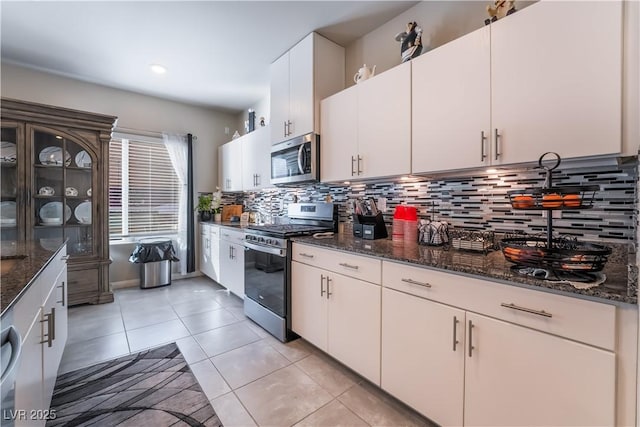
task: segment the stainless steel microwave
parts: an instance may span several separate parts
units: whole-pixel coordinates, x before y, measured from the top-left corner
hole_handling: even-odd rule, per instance
[[[315,182],[319,181],[319,135],[314,133],[310,133],[272,146],[271,151],[271,184],[280,185],[309,182]]]

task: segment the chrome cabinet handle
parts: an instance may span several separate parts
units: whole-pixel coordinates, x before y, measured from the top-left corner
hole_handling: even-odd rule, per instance
[[[360,267],[356,265],[352,265],[345,263],[339,263],[339,265],[348,268],[358,270],[359,268]]]
[[[473,337],[472,333],[474,325],[473,324],[471,320],[469,320],[468,325],[469,332],[468,338],[469,336],[468,349],[468,355],[470,359],[472,356],[472,352],[475,347],[473,345]]]
[[[484,135],[484,131],[481,131],[481,161],[482,163],[487,156],[485,153],[485,149],[484,148],[487,137]]]
[[[351,175],[354,176],[356,172],[355,169],[354,165],[356,161],[356,158],[353,156],[351,156]]]
[[[454,316],[453,319],[453,351],[456,352],[456,347],[459,342],[457,339],[457,325],[459,322],[456,316]]]
[[[324,282],[325,276],[323,275],[321,275],[320,287],[321,293],[320,292],[321,297],[323,297],[325,292],[323,285],[323,280]]]
[[[284,125],[283,128],[284,128],[283,135],[285,138],[287,135],[287,121],[284,121],[283,124]]]
[[[419,282],[412,279],[402,278],[401,281],[405,282],[410,284],[417,285],[429,288],[433,287],[432,286],[430,283],[424,282]]]
[[[299,253],[300,256],[307,258],[312,258],[310,259],[314,258],[314,255],[312,255],[305,253]]]
[[[292,133],[291,128],[292,122],[289,120],[287,120],[287,136],[290,136]]]
[[[61,303],[62,307],[66,305],[65,298],[65,283],[67,283],[63,281],[61,285],[56,288],[62,288],[62,293],[61,297],[62,297],[61,301],[57,301],[57,303]]]
[[[330,288],[329,285],[332,280],[327,274],[326,279],[327,282],[326,291],[327,298],[328,300],[331,294],[332,296],[332,292],[330,292]]]
[[[364,172],[360,169],[360,164],[363,159],[359,154],[357,157],[357,174],[359,175]]]
[[[497,128],[496,127],[494,132],[495,154],[495,160],[499,160],[498,159],[500,155],[499,150],[499,140],[501,136],[499,133]]]
[[[549,318],[552,318],[552,314],[544,311],[545,310],[537,310],[526,308],[527,307],[518,306],[512,303],[501,303],[501,306],[507,308],[511,309],[525,312]]]
[[[55,308],[51,308],[51,313],[47,313],[43,315],[44,319],[40,320],[40,324],[41,323],[47,322],[47,332],[45,335],[46,339],[39,342],[42,344],[47,343],[48,347],[52,347],[52,342],[55,338]]]

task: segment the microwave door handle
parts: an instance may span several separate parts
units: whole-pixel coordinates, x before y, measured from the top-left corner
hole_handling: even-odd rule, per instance
[[[298,156],[297,161],[298,159],[298,165],[300,173],[302,174],[306,173],[304,171],[304,163],[305,163],[303,158],[304,152],[304,144],[300,146],[298,152]]]

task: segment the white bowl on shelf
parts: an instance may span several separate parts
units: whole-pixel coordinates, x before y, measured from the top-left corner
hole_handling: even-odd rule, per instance
[[[43,224],[48,225],[60,225],[62,224],[62,220],[61,218],[51,217],[43,217],[45,218],[41,218]]]

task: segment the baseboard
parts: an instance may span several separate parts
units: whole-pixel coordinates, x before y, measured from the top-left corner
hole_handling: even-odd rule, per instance
[[[140,287],[140,278],[135,278],[137,279],[123,280],[124,281],[111,282],[111,290],[119,289],[136,287]],[[177,280],[198,277],[204,275],[199,271],[195,272],[189,273],[185,275],[176,274],[172,274],[171,278],[172,282]]]

